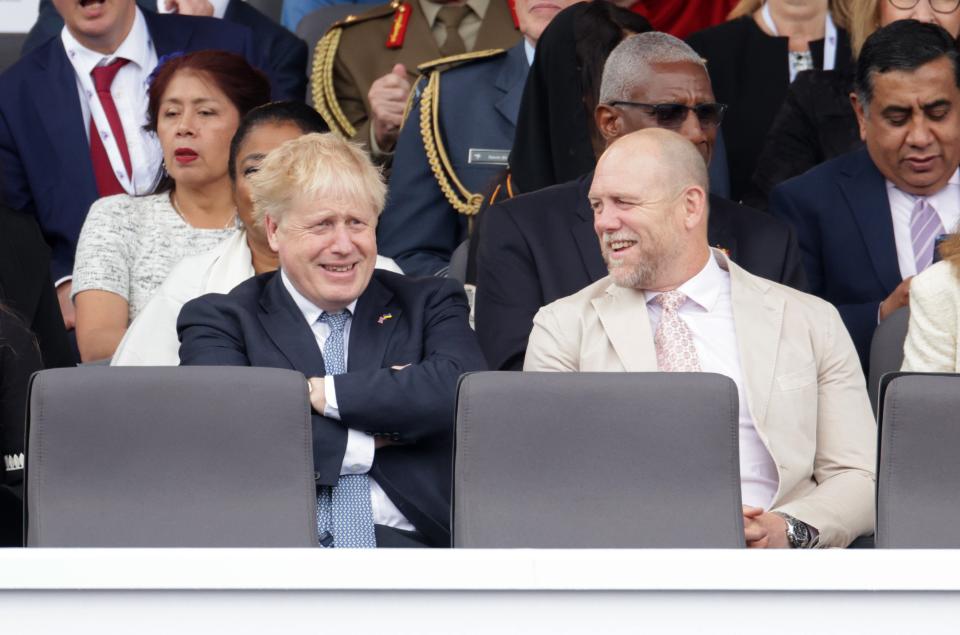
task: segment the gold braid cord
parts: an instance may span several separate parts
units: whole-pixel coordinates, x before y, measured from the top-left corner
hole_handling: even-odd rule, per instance
[[[316,44],[311,77],[311,88],[314,106],[331,130],[348,139],[355,135],[356,130],[341,109],[334,89],[333,76],[333,68],[337,50],[342,32],[342,28],[334,27]]]
[[[469,216],[475,215],[480,209],[483,199],[482,195],[470,192],[458,179],[451,165],[441,138],[439,122],[439,98],[440,76],[439,72],[433,72],[421,97],[420,110],[420,129],[428,162],[439,187],[448,201],[459,213]],[[458,191],[454,191],[454,185]]]

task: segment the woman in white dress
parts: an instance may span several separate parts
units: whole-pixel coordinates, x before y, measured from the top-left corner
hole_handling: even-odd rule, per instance
[[[117,195],[100,199],[93,204],[82,229],[76,254],[72,292],[76,308],[76,335],[82,359],[87,362],[111,357],[127,328],[182,256],[207,252],[237,232],[238,223],[227,166],[230,142],[242,117],[250,110],[271,100],[269,79],[239,56],[221,51],[202,51],[173,57],[159,67],[149,86],[147,129],[156,132],[166,168],[154,195],[140,196]]]
[[[942,260],[929,267],[912,279],[909,290],[910,314],[908,332],[904,347],[904,359],[902,370],[920,372],[940,372],[953,373],[960,372],[960,308],[960,234],[952,234],[938,247]]]

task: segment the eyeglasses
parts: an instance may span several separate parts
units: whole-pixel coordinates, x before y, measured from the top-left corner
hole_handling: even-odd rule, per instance
[[[937,13],[946,14],[953,13],[960,5],[960,0],[926,0],[933,11]],[[891,5],[896,8],[902,10],[909,10],[915,8],[922,0],[888,0]]]
[[[686,120],[689,111],[693,111],[702,127],[718,127],[721,123],[728,105],[717,103],[706,103],[698,104],[692,107],[675,103],[649,104],[627,101],[613,101],[608,105],[615,106],[626,106],[640,108],[646,111],[649,116],[656,117],[657,126],[670,129],[679,129]]]

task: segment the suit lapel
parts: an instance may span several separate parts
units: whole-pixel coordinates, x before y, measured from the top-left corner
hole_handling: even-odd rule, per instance
[[[710,208],[708,220],[708,240],[711,247],[724,251],[732,260],[737,261],[737,241],[735,233],[731,229],[732,224],[729,220],[728,207],[729,203],[719,197],[710,194],[709,202]]]
[[[351,325],[348,362],[348,370],[352,371],[361,368],[379,368],[383,364],[387,347],[394,330],[401,319],[402,310],[399,304],[393,302],[393,293],[383,285],[374,276],[358,301]]]
[[[258,317],[266,333],[291,364],[291,367],[300,371],[308,377],[321,377],[326,374],[323,359],[312,330],[282,283],[280,272],[278,270],[267,283],[261,296]]]
[[[523,39],[507,52],[505,61],[494,83],[496,89],[503,93],[495,102],[495,108],[512,126],[516,126],[516,121],[525,84],[526,77],[529,70]]]
[[[863,237],[872,264],[881,282],[888,292],[893,290],[901,280],[892,220],[884,178],[871,161],[866,149],[862,149],[856,154],[852,163],[841,172],[838,183]]]
[[[772,391],[784,313],[784,300],[767,293],[769,287],[758,279],[750,276],[727,258],[727,265],[731,280],[731,301],[742,375],[749,409],[757,429],[763,431]]]
[[[575,219],[570,228],[585,268],[591,282],[597,281],[609,274],[603,259],[593,224],[593,212],[590,206],[588,196],[590,186],[592,182],[593,172],[590,172],[579,179],[579,184],[576,204],[573,208]]]
[[[77,88],[76,74],[58,37],[56,42],[50,47],[50,56],[45,60],[46,72],[30,74],[31,94],[37,96],[33,102],[52,145],[62,163],[70,163],[71,169],[62,171],[70,179],[78,179],[70,186],[78,188],[77,195],[94,201],[98,196],[92,164],[89,160],[77,161],[77,157],[89,157],[90,151]]]
[[[604,296],[592,300],[592,304],[597,313],[604,331],[626,372],[657,372],[656,353],[643,291],[616,286],[611,282]]]
[[[192,36],[192,31],[184,21],[178,21],[176,28],[164,28],[163,20],[165,16],[149,11],[142,11],[158,58],[177,51],[184,52],[188,49],[188,45]]]
[[[441,58],[442,54],[431,31],[425,15],[419,9],[412,12],[405,38],[405,44],[398,52],[396,62],[402,64],[406,67],[409,77],[417,75],[417,67],[426,61]],[[370,46],[385,47],[385,42],[372,42]]]

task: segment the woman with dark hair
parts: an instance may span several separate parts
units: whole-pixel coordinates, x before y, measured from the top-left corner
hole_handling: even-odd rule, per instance
[[[175,365],[179,364],[176,323],[180,310],[187,301],[208,293],[227,293],[247,278],[278,269],[277,254],[269,247],[264,227],[255,222],[249,180],[269,152],[288,141],[313,132],[327,132],[328,128],[321,116],[312,108],[301,102],[273,102],[251,110],[242,120],[230,144],[228,170],[233,189],[233,198],[243,228],[209,252],[185,257],[170,272],[167,278],[127,330],[111,361],[111,365]],[[401,273],[392,260],[377,256],[377,267]]]
[[[229,143],[245,113],[270,100],[269,79],[239,56],[221,51],[201,51],[168,59],[157,71],[150,85],[147,129],[156,133],[162,147],[165,168],[155,194],[142,197],[119,195],[98,200],[92,207],[81,232],[77,250],[72,291],[77,311],[77,339],[83,361],[110,358],[130,323],[144,307],[178,261],[184,256],[207,252],[235,233],[239,223],[228,170]]]
[[[909,292],[909,303],[910,311],[908,331],[904,346],[904,359],[902,371],[960,373],[960,234],[955,233],[948,236],[940,245],[938,251],[943,260],[932,265],[911,280]]]

